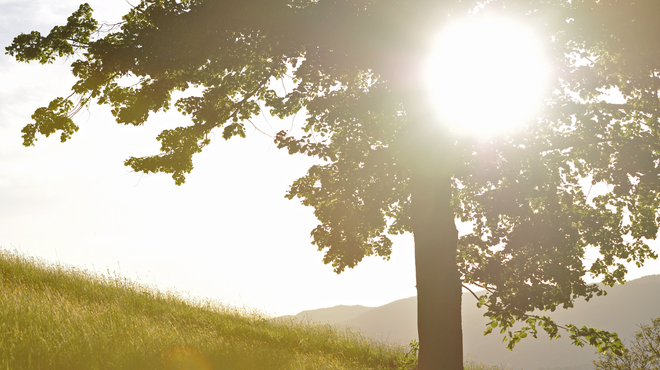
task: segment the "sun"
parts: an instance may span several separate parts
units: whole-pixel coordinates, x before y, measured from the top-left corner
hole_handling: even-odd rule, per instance
[[[510,19],[475,15],[464,20],[451,22],[434,39],[431,53],[422,77],[430,92],[431,104],[444,123],[449,125],[453,131],[481,135],[496,135],[508,132],[533,117],[540,107],[548,73],[541,43],[530,28]]]

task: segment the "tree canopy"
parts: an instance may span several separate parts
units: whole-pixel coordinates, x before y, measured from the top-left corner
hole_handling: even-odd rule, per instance
[[[160,133],[161,152],[151,156],[127,159],[125,164],[140,173],[170,173],[178,186],[193,168],[193,156],[210,143],[209,133],[220,130],[224,139],[245,135],[245,122],[265,109],[278,118],[305,113],[304,137],[293,137],[283,130],[274,138],[279,148],[324,159],[293,183],[286,196],[313,208],[320,224],[311,232],[314,243],[338,273],[357,265],[365,256],[389,257],[393,245],[387,235],[416,231],[411,217],[414,212],[411,177],[433,177],[436,169],[451,176],[450,218],[473,224],[473,231],[458,238],[456,263],[462,283],[484,287],[478,303],[487,307],[492,329],[499,328],[512,348],[520,339],[541,329],[556,338],[560,326],[542,312],[572,307],[576,299],[604,294],[604,290],[586,280],[588,273],[609,285],[625,282],[626,262],[640,263],[657,256],[647,243],[658,235],[660,196],[659,88],[660,84],[660,25],[655,21],[660,5],[657,1],[569,0],[432,1],[428,0],[143,0],[115,25],[99,25],[85,3],[61,26],[55,27],[46,37],[36,32],[18,36],[6,50],[18,60],[45,63],[68,56],[76,80],[71,96],[58,98],[37,110],[23,130],[24,145],[34,145],[39,135],[59,134],[64,143],[78,130],[72,116],[89,103],[108,104],[119,124],[143,125],[152,113],[174,107],[191,118],[189,124]],[[545,44],[552,83],[546,93],[543,111],[522,129],[485,138],[457,134],[432,119],[428,101],[413,74],[419,69],[428,45],[428,36],[447,19],[472,15],[481,12],[507,13],[534,27]],[[601,350],[621,348],[614,334],[595,329],[566,325],[574,344],[593,344]],[[279,95],[274,85],[284,79],[292,88]],[[190,90],[196,92],[172,102],[173,92]],[[593,264],[584,263],[587,251],[597,252]]]

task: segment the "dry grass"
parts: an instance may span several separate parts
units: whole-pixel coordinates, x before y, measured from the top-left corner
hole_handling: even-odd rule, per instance
[[[210,301],[184,299],[175,293],[164,293],[119,277],[104,276],[84,270],[58,265],[50,265],[38,260],[0,249],[0,369],[268,369],[395,369],[404,354],[404,349],[377,343],[352,332],[291,321],[274,321],[256,312],[245,312]]]

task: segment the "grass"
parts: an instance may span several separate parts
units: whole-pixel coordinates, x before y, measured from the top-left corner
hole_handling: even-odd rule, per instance
[[[374,341],[349,330],[343,330],[327,325],[318,325],[290,320],[273,320],[257,312],[246,312],[211,301],[185,299],[176,293],[160,291],[117,276],[107,276],[72,267],[50,264],[0,248],[0,369],[99,369],[181,370],[300,369],[318,370],[325,369],[401,369],[407,357],[405,348]],[[467,367],[466,370],[496,370],[496,367]]]

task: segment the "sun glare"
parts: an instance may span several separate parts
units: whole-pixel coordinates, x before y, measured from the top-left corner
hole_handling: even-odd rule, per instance
[[[546,77],[544,57],[540,43],[530,29],[510,20],[475,15],[471,18],[448,24],[435,39],[432,52],[422,78],[428,86],[433,106],[441,117],[454,131],[482,135],[491,135],[505,132],[531,118],[540,106]]]

